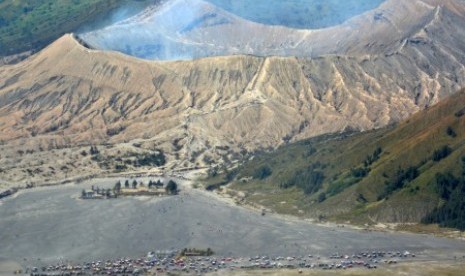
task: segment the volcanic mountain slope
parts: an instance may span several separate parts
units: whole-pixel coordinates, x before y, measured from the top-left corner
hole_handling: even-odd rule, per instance
[[[316,58],[234,56],[206,58],[192,61],[164,62],[151,62],[132,58],[118,53],[90,50],[84,47],[71,35],[66,35],[36,55],[19,64],[0,67],[0,138],[2,146],[0,179],[9,182],[39,181],[112,171],[134,170],[131,160],[137,154],[156,154],[161,150],[165,153],[167,162],[164,170],[206,165],[233,161],[256,151],[275,147],[283,143],[346,129],[365,130],[380,127],[403,119],[451,94],[465,84],[464,64],[465,32],[465,15],[463,2],[454,0],[442,1],[435,6],[425,5],[435,1],[415,1],[429,11],[429,21],[420,20],[415,30],[398,40],[384,41],[385,35],[378,38],[373,35],[371,46],[337,55],[328,55]],[[98,157],[85,155],[91,144],[107,144]],[[408,17],[415,19],[418,13],[412,12]],[[390,22],[390,32],[397,33]],[[395,52],[384,50],[396,48],[402,42]]]
[[[281,212],[333,219],[360,223],[395,222],[437,222],[446,226],[464,228],[465,200],[465,90],[462,91],[426,110],[419,112],[407,120],[397,125],[361,133],[350,133],[322,136],[280,147],[277,151],[259,156],[241,166],[236,173],[236,182],[232,187],[243,191],[243,196],[247,200],[261,204]]]

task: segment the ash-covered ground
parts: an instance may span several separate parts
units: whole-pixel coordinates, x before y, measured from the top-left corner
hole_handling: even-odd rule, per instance
[[[309,254],[327,256],[337,252],[341,254],[351,254],[364,251],[410,251],[427,258],[462,256],[458,252],[465,252],[465,242],[422,235],[359,231],[346,228],[319,226],[302,220],[270,214],[263,216],[258,212],[235,205],[208,192],[184,187],[180,195],[169,197],[131,197],[105,200],[82,200],[78,198],[83,189],[95,185],[102,187],[112,187],[116,179],[90,181],[84,184],[41,188],[22,191],[15,195],[0,201],[0,240],[2,244],[0,248],[0,259],[3,263],[14,262],[24,266],[56,263],[62,261],[81,262],[143,256],[149,251],[162,250],[173,250],[185,248],[212,248],[217,256],[243,256],[247,257],[259,255],[278,256],[296,256]]]

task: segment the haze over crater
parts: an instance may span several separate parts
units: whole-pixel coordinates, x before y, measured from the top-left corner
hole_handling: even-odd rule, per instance
[[[313,39],[313,34],[320,29],[339,25],[343,23],[349,24],[350,19],[378,7],[384,0],[343,1],[335,0],[328,1],[316,0],[269,1],[191,0],[170,0],[157,5],[153,5],[137,15],[114,23],[102,28],[81,34],[81,38],[92,47],[104,50],[112,50],[145,59],[164,60],[192,59],[201,57],[246,54],[261,56],[313,56],[313,50],[306,42]],[[352,31],[358,31],[357,26]],[[324,35],[329,38],[332,34]]]
[[[301,29],[319,29],[329,27],[340,24],[349,19],[362,13],[377,7],[386,0],[348,0],[344,1],[338,0],[289,0],[285,1],[279,0],[257,0],[253,1],[245,0],[205,0],[231,13],[250,21],[267,25],[276,25]]]

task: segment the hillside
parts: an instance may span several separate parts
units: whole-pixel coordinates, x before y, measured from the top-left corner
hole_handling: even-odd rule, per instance
[[[295,214],[317,218],[326,218],[339,221],[350,221],[354,223],[399,222],[441,222],[445,226],[464,228],[463,220],[465,212],[464,204],[465,172],[465,91],[462,91],[436,105],[418,113],[400,124],[372,131],[360,133],[349,132],[341,134],[326,135],[280,147],[277,151],[260,155],[247,162],[228,174],[229,178],[236,177],[232,188],[243,192],[244,200],[258,203],[279,212]]]
[[[128,4],[141,6],[145,0],[87,0],[81,1],[63,0],[59,1],[51,0],[34,1],[20,0],[18,1],[6,0],[0,2],[0,56],[11,55],[22,52],[41,49],[61,36],[66,33],[75,31],[87,24],[92,24],[96,21],[100,20],[117,8]]]
[[[465,25],[464,6],[455,0],[449,0],[440,5],[432,0],[421,0],[435,5],[427,5],[417,14],[420,18],[416,25],[409,21],[411,32],[385,36],[386,42],[383,46],[362,47],[353,52],[343,50],[339,55],[324,55],[312,58],[278,57],[260,57],[245,55],[206,58],[189,61],[146,61],[114,52],[89,49],[80,44],[74,35],[65,35],[37,54],[18,64],[0,67],[0,182],[5,185],[54,182],[69,178],[112,173],[141,172],[165,172],[221,164],[230,165],[257,152],[271,150],[281,145],[324,134],[352,130],[368,130],[382,127],[404,119],[416,112],[433,105],[465,85],[463,49],[465,42],[465,31],[457,26]],[[367,39],[373,43],[379,40],[375,33]],[[400,21],[407,17],[404,12],[397,14]],[[448,35],[450,29],[456,30],[453,36]],[[397,49],[394,53],[385,49]]]
[[[450,94],[459,86],[465,84],[460,73],[442,74],[449,66],[453,70],[462,70],[455,59],[447,63],[439,56],[430,63],[431,78],[424,72],[415,55],[409,58],[403,54],[381,58],[331,56],[314,59],[238,56],[200,59],[195,61],[171,62],[149,62],[135,59],[115,53],[89,50],[80,45],[71,35],[66,35],[33,57],[17,65],[0,67],[0,139],[3,143],[1,164],[4,169],[0,178],[9,182],[46,181],[77,175],[135,169],[121,160],[122,164],[115,164],[115,156],[162,150],[167,154],[168,169],[210,165],[214,163],[230,163],[258,150],[271,149],[283,143],[346,129],[366,130],[383,126],[402,119]],[[91,162],[89,156],[81,158],[82,149],[88,150],[91,144],[107,144],[113,147],[108,154],[112,161],[104,166]],[[71,149],[74,154],[63,155],[62,149]],[[406,50],[418,51],[412,44]],[[33,153],[21,156],[20,152]],[[406,72],[400,77],[398,71]]]

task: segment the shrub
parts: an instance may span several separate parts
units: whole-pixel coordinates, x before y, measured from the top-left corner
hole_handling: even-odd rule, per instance
[[[351,169],[351,173],[353,177],[359,178],[363,178],[363,177],[367,176],[370,171],[370,169],[366,167],[362,167],[364,168],[355,168]]]
[[[272,169],[267,165],[262,165],[253,173],[253,177],[254,179],[258,179],[262,180],[267,178],[268,177],[272,175]]]
[[[320,203],[326,200],[326,194],[323,192],[319,194],[318,198],[318,202]]]
[[[170,180],[165,188],[165,189],[167,193],[172,195],[177,194],[177,183],[172,180]]]
[[[453,150],[447,145],[446,145],[437,150],[435,151],[434,151],[432,159],[434,160],[432,161],[438,162],[443,159],[450,155],[451,154]]]
[[[150,154],[146,154],[138,157],[138,159],[134,161],[134,166],[138,167],[139,166],[158,166],[156,167],[162,166],[166,164],[166,158],[163,152],[159,151],[160,152]]]
[[[455,138],[457,135],[453,128],[449,126],[448,126],[446,131],[447,135],[453,138]]]
[[[397,171],[395,179],[391,182],[387,181],[385,182],[386,186],[384,190],[380,196],[379,195],[378,200],[380,200],[384,198],[386,198],[394,192],[401,189],[408,183],[412,181],[418,177],[420,173],[419,174],[418,168],[414,166],[410,166],[405,170],[399,167],[398,171]]]

